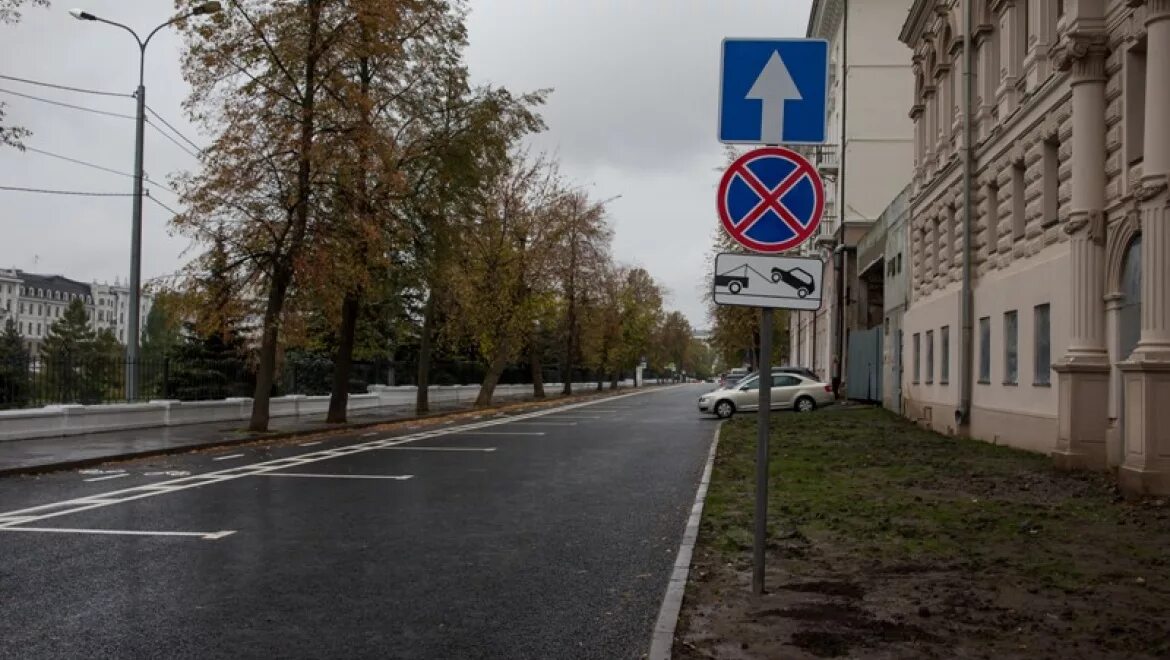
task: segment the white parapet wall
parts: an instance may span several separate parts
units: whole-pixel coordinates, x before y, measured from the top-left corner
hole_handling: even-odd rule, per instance
[[[0,411],[0,441],[51,437],[72,436],[119,430],[153,428],[213,422],[244,422],[250,418],[252,411],[252,398],[230,398],[225,400],[197,401],[156,400],[146,403],[87,405],[57,405],[34,409]],[[410,409],[415,403],[417,392],[415,386],[387,386],[371,385],[367,394],[350,395],[347,410],[352,413]],[[328,409],[330,396],[289,395],[270,399],[270,417],[324,416]],[[428,399],[433,403],[471,404],[481,390],[479,385],[431,386]],[[532,385],[498,385],[495,391],[495,398],[511,399],[532,395]],[[589,391],[596,388],[596,383],[574,383],[574,391]],[[560,393],[561,383],[545,383],[546,393]],[[622,386],[629,386],[632,381],[624,381]]]

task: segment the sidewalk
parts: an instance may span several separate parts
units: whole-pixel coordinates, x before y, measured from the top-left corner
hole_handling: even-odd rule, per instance
[[[323,415],[299,417],[275,417],[271,419],[268,434],[251,434],[244,431],[245,422],[212,422],[179,426],[149,428],[61,437],[0,441],[0,475],[43,472],[79,467],[114,460],[119,460],[198,449],[204,447],[243,443],[265,438],[307,434],[329,430],[343,430],[414,418],[413,404],[352,412],[346,425],[325,424]],[[432,413],[445,413],[472,409],[471,399],[460,401],[443,400],[430,402]],[[496,402],[515,402],[533,399],[530,393],[496,396]],[[555,400],[560,394],[550,392],[546,400]]]

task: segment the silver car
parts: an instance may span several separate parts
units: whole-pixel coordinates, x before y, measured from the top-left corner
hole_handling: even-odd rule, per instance
[[[834,399],[831,385],[797,374],[789,373],[774,373],[772,377],[771,402],[772,409],[793,409],[799,412],[811,412],[819,406],[831,403]],[[706,394],[699,398],[698,407],[700,412],[713,414],[724,419],[731,417],[737,411],[758,411],[759,379],[757,374],[752,374],[735,385]]]

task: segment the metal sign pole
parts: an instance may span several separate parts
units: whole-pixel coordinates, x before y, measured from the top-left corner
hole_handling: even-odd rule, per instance
[[[764,592],[765,551],[767,531],[767,501],[768,479],[769,432],[772,374],[771,360],[773,327],[773,312],[771,308],[761,308],[758,397],[756,477],[756,490],[754,538],[753,593],[761,596]]]

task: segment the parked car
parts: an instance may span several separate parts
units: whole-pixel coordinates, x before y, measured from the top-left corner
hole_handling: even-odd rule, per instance
[[[771,280],[775,283],[783,282],[789,286],[796,290],[798,297],[804,298],[815,291],[815,282],[810,273],[798,267],[787,270],[779,268],[772,268],[771,273]]]
[[[819,406],[833,402],[832,386],[812,378],[793,373],[775,372],[772,376],[771,405],[772,409],[793,409],[799,412],[811,412]],[[713,414],[722,419],[730,418],[735,412],[758,410],[759,377],[754,373],[733,386],[723,388],[701,396],[698,402],[699,412]]]
[[[795,366],[772,367],[772,373],[791,373],[803,376],[814,381],[820,381],[819,377],[810,368]]]

